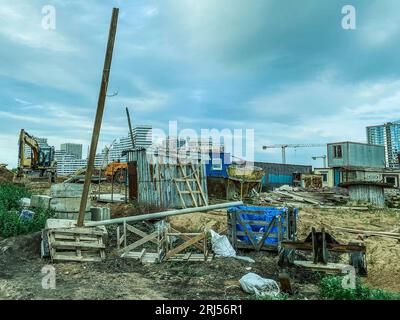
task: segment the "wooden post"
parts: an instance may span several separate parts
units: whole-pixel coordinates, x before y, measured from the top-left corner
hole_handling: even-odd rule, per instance
[[[105,60],[102,77],[96,114],[93,130],[87,166],[83,191],[80,206],[79,214],[77,222],[78,227],[84,226],[85,210],[88,197],[94,165],[95,156],[100,133],[101,125],[106,97],[111,66],[115,39],[117,27],[119,10],[118,8],[113,8],[112,17],[109,31],[109,35]]]
[[[111,184],[112,182],[111,191],[111,203],[113,203],[114,187],[114,167],[112,167]]]
[[[135,146],[134,141],[132,128],[131,124],[131,120],[129,111],[127,107],[126,106],[126,111],[128,123],[131,139],[132,144],[132,148],[136,147]]]

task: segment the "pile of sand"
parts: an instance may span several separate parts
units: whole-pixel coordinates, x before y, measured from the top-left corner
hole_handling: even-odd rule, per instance
[[[216,210],[208,212],[199,212],[195,213],[169,217],[168,220],[173,227],[183,232],[201,232],[205,226],[213,222],[215,223],[212,228],[215,231],[219,233],[226,233],[227,225],[227,218],[226,209],[224,210]]]

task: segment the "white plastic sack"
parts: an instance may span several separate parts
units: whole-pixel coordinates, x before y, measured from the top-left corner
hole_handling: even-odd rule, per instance
[[[248,273],[242,277],[239,281],[241,286],[244,291],[251,294],[262,295],[277,296],[280,292],[279,286],[278,286],[277,282],[271,279],[265,279],[254,273]]]
[[[234,249],[228,239],[225,235],[222,236],[212,230],[210,230],[211,235],[212,249],[216,255],[224,257],[236,257],[236,253]]]
[[[236,255],[236,252],[229,241],[229,239],[224,235],[220,235],[214,231],[210,230],[211,235],[212,249],[214,253],[218,256],[225,257],[233,257],[237,259],[246,261],[252,263],[256,262],[255,261],[249,257],[239,256]]]

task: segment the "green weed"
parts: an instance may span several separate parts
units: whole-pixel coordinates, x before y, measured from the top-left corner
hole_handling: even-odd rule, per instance
[[[29,220],[25,219],[20,219],[20,214],[22,207],[20,199],[24,197],[30,197],[30,192],[23,186],[15,185],[11,183],[0,183],[0,236],[5,238],[38,231],[44,228],[46,220],[54,216],[54,211],[36,208],[33,210],[35,213],[34,218]]]
[[[320,291],[322,298],[326,299],[339,300],[400,300],[400,293],[395,293],[389,292],[379,289],[374,289],[362,284],[358,278],[356,280],[356,285],[355,289],[343,288],[342,283],[342,277],[336,276],[324,276],[320,281]]]

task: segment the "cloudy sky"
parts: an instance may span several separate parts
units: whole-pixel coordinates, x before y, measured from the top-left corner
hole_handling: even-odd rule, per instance
[[[395,0],[346,1],[296,0],[162,0],[158,1],[144,0],[119,1],[97,0],[0,0],[0,163],[8,163],[12,168],[17,162],[17,144],[19,131],[22,127],[32,134],[49,138],[49,142],[57,147],[64,142],[84,143],[84,154],[90,141],[97,100],[112,7],[121,8],[109,89],[110,94],[118,91],[118,95],[107,99],[99,148],[128,132],[124,106],[130,107],[134,123],[150,123],[156,128],[167,129],[169,120],[177,120],[179,128],[255,129],[255,158],[261,161],[280,162],[280,150],[261,152],[262,144],[293,143],[322,143],[346,140],[365,142],[365,126],[399,119],[400,101],[400,2]],[[311,161],[311,156],[325,154],[324,148],[308,149],[288,150],[288,162],[319,165],[320,161]],[[351,3],[356,9],[356,30],[343,30],[341,7]],[[42,9],[45,4],[56,7],[56,30],[42,29]]]

